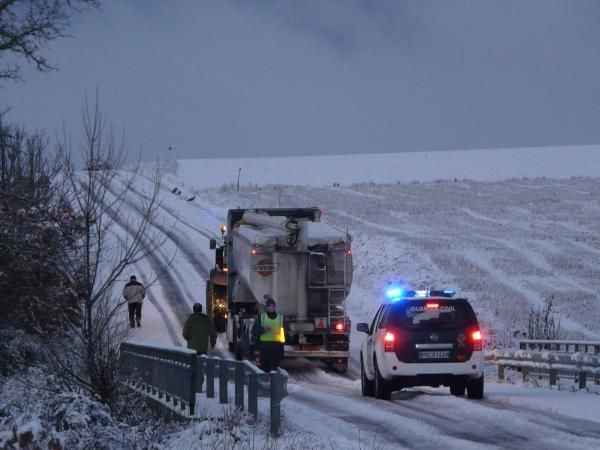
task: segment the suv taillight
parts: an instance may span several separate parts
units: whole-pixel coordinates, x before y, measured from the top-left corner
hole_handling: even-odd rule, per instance
[[[479,330],[475,330],[471,332],[471,336],[470,336],[474,351],[481,351],[482,349],[482,338],[481,331]]]
[[[393,352],[396,338],[394,334],[388,331],[385,335],[384,338],[384,351],[387,352]]]

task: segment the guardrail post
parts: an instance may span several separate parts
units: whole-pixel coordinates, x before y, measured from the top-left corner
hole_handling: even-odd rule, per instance
[[[248,411],[252,414],[254,419],[256,420],[258,416],[258,400],[257,402],[258,394],[258,374],[254,373],[250,373],[248,377]]]
[[[585,371],[580,371],[579,373],[578,371],[579,385],[579,390],[584,389],[586,388],[587,374]]]
[[[553,368],[549,369],[549,382],[550,386],[555,386],[557,383],[557,369],[551,369]]]
[[[206,392],[207,398],[214,398],[214,381],[215,363],[215,359],[209,358],[211,359],[207,359],[206,364],[207,368],[206,369],[207,381]]]
[[[244,369],[243,362],[235,362],[235,407],[243,411],[244,407]]]
[[[160,360],[159,359],[158,370],[158,384],[159,386],[163,386],[163,381],[164,377],[163,373],[164,371],[164,367],[162,363],[164,361]],[[159,388],[158,393],[158,399],[162,399],[163,393]]]
[[[192,354],[189,361],[190,367],[189,404],[189,412],[190,416],[194,416],[195,412],[196,385],[197,383],[197,354]]]
[[[500,381],[504,381],[505,377],[505,366],[499,363],[498,366],[498,378]]]
[[[279,436],[281,418],[280,405],[280,392],[281,390],[279,380],[279,373],[276,371],[272,371],[270,374],[270,431],[273,436]]]
[[[219,386],[220,394],[219,398],[221,404],[227,404],[228,400],[228,365],[226,360],[221,359],[219,362]]]
[[[203,382],[204,378],[204,367],[206,360],[206,359],[202,357],[198,357],[197,360],[197,373],[196,392],[198,393],[202,393]]]

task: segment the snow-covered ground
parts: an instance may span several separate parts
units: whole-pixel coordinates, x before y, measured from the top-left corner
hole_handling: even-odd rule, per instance
[[[217,235],[230,207],[287,207],[320,206],[325,221],[348,231],[353,236],[354,282],[347,304],[353,324],[369,320],[382,298],[382,291],[389,282],[400,282],[412,287],[451,288],[470,298],[479,316],[489,347],[511,345],[526,329],[528,312],[551,299],[560,316],[562,337],[600,338],[600,146],[529,149],[283,158],[178,161],[163,178],[162,204],[156,226],[168,240],[159,253],[136,266],[137,275],[147,280],[172,258],[169,268],[149,290],[142,327],[134,331],[131,340],[181,346],[181,325],[193,302],[204,302],[206,276],[213,263],[207,240]],[[446,390],[417,389],[394,394],[391,403],[360,397],[356,359],[362,335],[351,333],[352,363],[347,377],[331,374],[311,363],[290,365],[289,396],[283,403],[287,433],[303,430],[326,442],[330,437],[337,447],[385,448],[414,447],[480,448],[484,446],[548,448],[600,448],[600,396],[518,384],[496,384],[493,368],[487,374],[486,399],[480,403],[451,397]],[[131,205],[144,190],[145,179],[131,193]],[[227,354],[222,338],[217,351]],[[235,188],[240,167],[240,190]],[[183,192],[178,195],[171,193],[176,186]]]

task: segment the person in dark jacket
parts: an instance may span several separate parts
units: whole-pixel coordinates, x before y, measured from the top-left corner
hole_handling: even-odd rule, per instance
[[[132,275],[129,281],[125,286],[123,290],[123,296],[128,304],[128,308],[130,327],[135,327],[136,323],[139,328],[141,325],[141,321],[142,303],[146,293],[145,288],[141,283],[137,281],[136,276]]]
[[[216,344],[217,337],[212,320],[209,319],[208,316],[202,313],[202,305],[198,303],[193,305],[193,313],[189,316],[184,325],[183,332],[183,336],[187,343],[187,347],[196,351],[198,355],[207,354],[209,341],[213,349]]]
[[[279,367],[281,359],[283,356],[285,337],[283,325],[283,315],[277,313],[275,301],[269,296],[265,294],[266,301],[265,306],[266,311],[260,314],[254,324],[252,331],[254,336],[258,338],[258,343],[260,355],[260,363],[261,369],[265,372],[269,372]]]

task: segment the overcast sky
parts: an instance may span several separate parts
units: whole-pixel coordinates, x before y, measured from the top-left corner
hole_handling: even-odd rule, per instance
[[[105,0],[101,10],[75,17],[70,38],[54,42],[47,55],[60,71],[41,74],[27,68],[24,83],[5,83],[0,90],[0,105],[13,107],[8,119],[55,134],[64,122],[75,138],[81,131],[81,112],[84,96],[99,90],[102,109],[117,127],[126,129],[126,141],[133,154],[143,145],[143,160],[166,156],[171,146],[173,157],[181,158],[387,152],[600,143],[600,1],[429,1],[305,0],[281,1],[207,0],[203,1]]]

